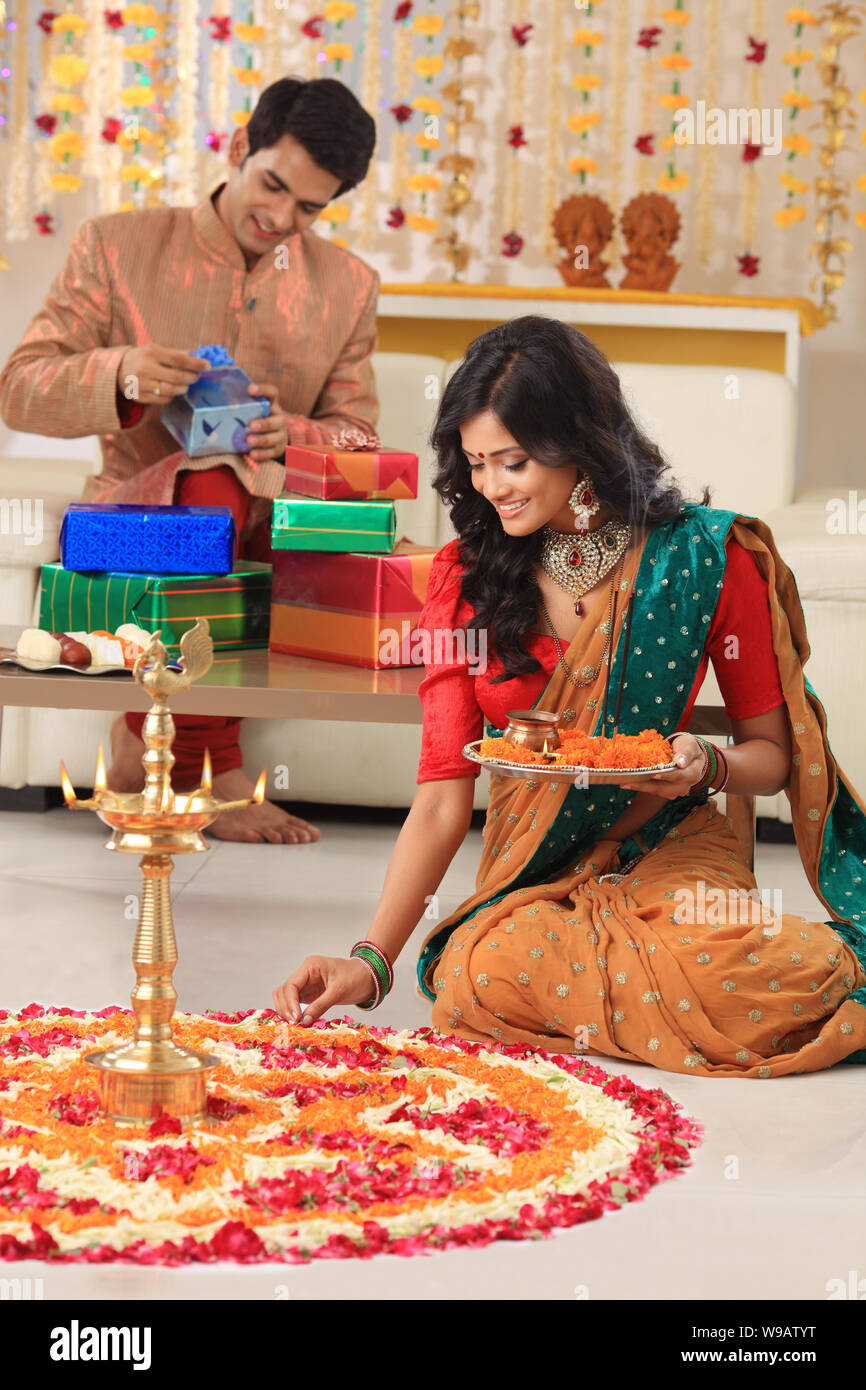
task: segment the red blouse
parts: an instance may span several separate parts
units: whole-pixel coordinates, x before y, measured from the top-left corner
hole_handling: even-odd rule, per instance
[[[473,675],[465,659],[438,661],[425,667],[426,674],[418,689],[423,711],[422,744],[417,783],[462,777],[477,777],[482,769],[461,756],[464,745],[483,736],[485,717],[495,728],[504,728],[509,710],[533,707],[559,659],[551,635],[528,633],[522,641],[544,669],[494,685],[490,681],[502,672],[502,663],[493,651],[487,652],[487,669],[483,675]],[[771,711],[784,702],[773,645],[767,584],[751,554],[732,539],[728,542],[725,576],[689,699],[677,729],[688,730],[693,705],[705,676],[710,657],[728,716],[739,721]],[[474,617],[472,607],[460,595],[462,572],[455,538],[439,551],[433,562],[418,626],[433,633],[437,629],[458,630]],[[724,646],[733,634],[740,640],[738,650],[749,653],[749,662],[726,659]]]

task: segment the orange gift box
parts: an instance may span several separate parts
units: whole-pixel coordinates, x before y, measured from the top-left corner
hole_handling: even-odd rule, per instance
[[[376,669],[424,664],[410,652],[410,639],[423,606],[430,569],[437,551],[403,539],[390,554],[274,551],[272,599],[269,648],[276,651]]]
[[[418,456],[378,446],[374,449],[327,450],[291,445],[286,448],[285,465],[286,469],[285,490],[321,500],[346,499],[366,500],[383,499],[411,499],[417,497]]]

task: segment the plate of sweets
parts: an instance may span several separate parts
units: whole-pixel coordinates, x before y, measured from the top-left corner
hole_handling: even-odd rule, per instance
[[[42,629],[32,628],[23,630],[15,648],[0,647],[0,663],[12,664],[32,672],[67,671],[90,676],[131,671],[139,654],[144,651],[151,639],[150,633],[131,623],[122,625],[113,633],[106,630],[51,633]]]
[[[464,756],[491,771],[512,777],[548,780],[568,777],[589,785],[636,779],[677,770],[672,745],[655,729],[646,729],[635,735],[591,736],[580,730],[556,729],[545,734],[541,749],[500,737],[481,739],[466,745],[463,750]]]

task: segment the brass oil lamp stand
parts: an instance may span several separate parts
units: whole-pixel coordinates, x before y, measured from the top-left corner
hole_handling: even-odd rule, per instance
[[[200,832],[223,812],[252,804],[250,800],[224,802],[213,797],[210,757],[206,749],[200,787],[186,795],[173,792],[170,778],[175,727],[167,702],[172,693],[187,688],[208,671],[214,660],[208,622],[200,618],[180,639],[181,658],[177,666],[170,666],[158,630],[134,664],[133,678],[150,693],[153,703],[143,725],[145,783],[141,793],[117,793],[107,789],[103,751],[100,747],[92,798],[77,800],[65,767],[61,762],[61,781],[66,804],[75,810],[93,810],[112,831],[105,848],[139,855],[142,884],[140,911],[132,957],[137,979],[131,998],[135,1022],[133,1041],[85,1057],[88,1064],[98,1070],[101,1108],[114,1122],[142,1124],[159,1115],[169,1115],[188,1125],[205,1119],[207,1108],[206,1074],[218,1065],[218,1059],[174,1043],[171,1024],[177,997],[171,978],[178,959],[169,888],[174,855],[204,852],[210,848]],[[265,772],[261,774],[251,801],[258,805],[264,800]]]

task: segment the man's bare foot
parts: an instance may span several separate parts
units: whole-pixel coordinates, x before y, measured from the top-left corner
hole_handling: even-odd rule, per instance
[[[120,715],[113,723],[111,731],[111,750],[112,760],[107,775],[107,785],[109,789],[120,793],[140,791],[144,787],[145,775],[141,760],[145,751],[145,744],[127,727],[124,715]]]
[[[260,805],[223,813],[207,829],[206,833],[220,839],[248,842],[291,843],[304,843],[319,839],[322,832],[304,820],[289,813],[268,801]],[[252,796],[255,784],[238,768],[215,776],[213,784],[214,795],[222,800],[237,800]]]

